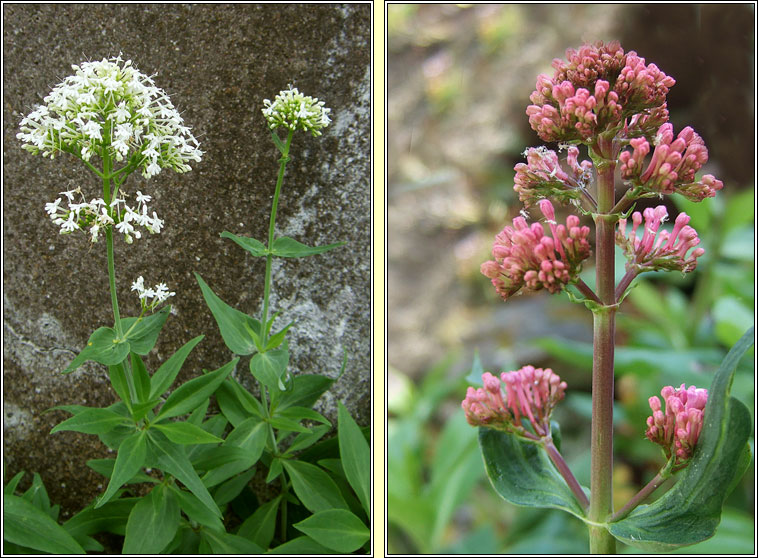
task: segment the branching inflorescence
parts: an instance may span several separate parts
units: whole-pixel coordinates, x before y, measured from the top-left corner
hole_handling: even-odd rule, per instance
[[[673,270],[690,273],[705,251],[687,213],[678,214],[670,231],[663,226],[669,215],[665,204],[634,211],[631,206],[641,198],[678,194],[696,202],[714,196],[724,185],[711,174],[697,175],[709,159],[704,140],[689,126],[676,135],[668,119],[667,94],[676,81],[633,51],[625,53],[618,42],[597,43],[566,51],[566,60],[553,60],[554,76],[539,75],[526,112],[532,129],[546,142],[559,142],[559,149],[568,151],[564,165],[555,151],[540,146],[525,150],[526,163],[517,163],[514,189],[526,207],[537,205],[548,223],[551,237],[540,222],[531,224],[521,215],[496,235],[492,250],[493,259],[480,267],[504,301],[522,291],[546,290],[553,294],[575,287],[585,298],[570,297],[588,305],[595,317],[593,373],[592,496],[590,504],[550,440],[550,411],[563,396],[565,385],[552,371],[527,367],[500,375],[508,395],[504,398],[498,378],[485,372],[481,389],[470,387],[462,404],[469,424],[499,430],[542,444],[580,503],[588,510],[592,552],[614,552],[613,538],[599,524],[611,515],[611,494],[613,413],[613,359],[615,314],[633,280],[644,271]],[[665,415],[657,396],[650,399],[653,416],[648,419],[647,438],[663,446],[668,463],[658,476],[613,519],[626,515],[670,474],[688,465],[702,428],[708,390],[664,387]],[[557,223],[551,200],[573,205],[595,221],[596,286],[594,291],[578,277],[584,261],[590,256],[590,227],[581,225],[579,215],[568,215],[564,225]],[[621,248],[627,260],[625,276],[615,285],[614,244]],[[591,160],[580,161],[580,145],[586,146]],[[624,195],[616,200],[616,186],[623,186]],[[527,430],[521,419],[527,419],[533,428]]]

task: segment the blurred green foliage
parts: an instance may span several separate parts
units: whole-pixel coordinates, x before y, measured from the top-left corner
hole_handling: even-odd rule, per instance
[[[722,194],[697,205],[674,195],[677,208],[691,216],[690,225],[698,230],[705,253],[698,261],[698,270],[685,276],[673,273],[648,273],[637,279],[617,318],[614,493],[617,508],[653,477],[664,461],[659,448],[644,438],[645,420],[650,414],[648,397],[659,394],[663,385],[707,387],[726,352],[754,322],[754,218],[755,206],[754,189]],[[486,480],[474,428],[468,426],[459,405],[472,378],[450,373],[457,355],[451,355],[427,373],[417,386],[406,379],[400,396],[389,400],[387,489],[388,495],[388,552],[393,553],[529,554],[582,553],[588,552],[586,529],[579,520],[559,511],[519,508],[500,499]],[[720,525],[714,538],[675,552],[683,554],[754,553],[754,461],[726,502]],[[557,419],[564,422],[563,450],[580,483],[589,485],[589,455],[583,430],[589,430],[591,418],[591,393],[576,390],[567,395]],[[590,371],[592,363],[592,345],[552,336],[535,340],[561,372]],[[739,362],[731,392],[747,406],[755,422],[754,348]],[[619,552],[640,552],[619,543]],[[617,263],[617,272],[623,276],[623,257]],[[593,269],[589,269],[585,281],[592,283]],[[472,371],[481,373],[481,365],[476,361]],[[571,456],[571,444],[581,447]],[[665,493],[664,486],[653,497]]]

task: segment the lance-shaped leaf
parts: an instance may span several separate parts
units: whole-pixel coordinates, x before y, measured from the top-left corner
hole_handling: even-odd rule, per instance
[[[487,428],[479,427],[479,441],[486,472],[495,491],[506,500],[517,505],[533,507],[545,507],[561,509],[581,518],[584,517],[584,512],[566,483],[551,461],[542,447],[534,443],[524,441],[515,435]]]
[[[343,469],[348,481],[358,497],[366,513],[370,516],[370,476],[371,472],[370,449],[359,427],[343,404],[338,402],[338,438]],[[312,533],[303,531],[323,544],[326,544]]]
[[[750,414],[744,404],[729,395],[735,369],[741,358],[753,342],[753,327],[730,350],[712,380],[704,413],[704,424],[691,461],[683,471],[674,487],[652,504],[640,506],[624,519],[610,524],[609,529],[614,536],[626,543],[656,552],[668,551],[705,540],[713,535],[719,523],[724,499],[740,467],[740,459],[752,429]]]
[[[221,443],[223,440],[207,432],[201,428],[189,422],[167,422],[155,424],[153,426],[164,433],[168,439],[177,444],[184,445],[206,444],[213,443]]]
[[[146,355],[154,347],[161,329],[167,320],[171,307],[166,305],[159,311],[149,316],[141,318],[125,318],[121,319],[122,329],[132,351],[140,355]]]
[[[289,354],[285,343],[284,348],[271,350],[264,353],[258,353],[254,355],[250,362],[250,368],[251,372],[255,378],[271,390],[284,390],[284,386],[282,379],[286,371],[289,360]]]
[[[276,523],[277,511],[281,496],[279,496],[257,508],[255,512],[245,520],[239,529],[238,535],[254,542],[263,548],[267,548],[273,539]]]
[[[180,511],[179,504],[173,494],[163,485],[158,485],[135,505],[130,514],[126,527],[125,537],[122,552],[126,554],[158,554],[172,541],[180,523]]]
[[[53,554],[85,554],[85,552],[69,533],[48,515],[23,498],[10,494],[4,496],[3,509],[3,539],[9,542]]]
[[[94,507],[99,508],[108,502],[120,487],[132,479],[141,468],[145,462],[146,454],[146,431],[141,430],[136,431],[124,440],[119,447],[117,456],[112,474],[106,491]]]
[[[202,334],[186,343],[158,368],[151,380],[150,400],[155,399],[169,389],[176,377],[187,357],[197,343],[198,343],[205,337]]]
[[[216,295],[197,273],[194,274],[201,288],[204,298],[218,325],[223,339],[228,348],[234,353],[240,355],[247,355],[255,353],[258,349],[254,336],[260,336],[261,326],[259,321],[239,311],[228,305]],[[251,336],[250,329],[255,334]]]
[[[156,417],[154,422],[191,412],[213,393],[234,368],[240,358],[236,358],[214,372],[207,373],[183,384],[170,395]]]
[[[338,487],[328,474],[318,467],[310,463],[294,460],[284,460],[282,464],[292,480],[292,485],[295,493],[306,508],[313,512],[337,508],[349,509],[342,496]]]
[[[268,253],[266,246],[261,242],[254,238],[249,237],[239,236],[229,232],[225,231],[219,235],[223,238],[228,238],[232,240],[241,247],[249,252],[256,257],[265,257]]]
[[[370,532],[368,528],[359,518],[349,511],[341,509],[333,509],[318,512],[293,526],[326,547],[343,554],[347,554],[359,549],[370,537]]]
[[[282,257],[304,257],[319,254],[347,244],[345,242],[340,242],[322,246],[311,247],[301,243],[291,238],[284,236],[275,239],[273,244],[272,253],[277,256]]]
[[[86,346],[81,352],[69,365],[62,373],[69,373],[75,370],[85,362],[90,360],[107,365],[116,365],[123,361],[129,353],[130,348],[129,343],[122,341],[118,341],[116,332],[112,328],[104,327],[96,329],[90,337]]]
[[[137,401],[141,403],[146,403],[149,397],[151,385],[150,377],[145,365],[139,354],[132,352],[130,353],[132,369],[132,376],[134,380],[135,389],[137,397]]]
[[[129,424],[128,419],[108,409],[100,408],[85,408],[76,411],[74,416],[60,423],[51,430],[51,434],[61,431],[73,431],[91,434],[101,434],[109,432],[121,424]]]

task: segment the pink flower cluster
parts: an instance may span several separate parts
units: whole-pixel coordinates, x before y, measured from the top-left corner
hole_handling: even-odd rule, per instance
[[[663,447],[667,459],[675,455],[674,470],[680,469],[687,464],[692,455],[702,429],[704,412],[708,396],[708,390],[691,386],[687,389],[683,383],[680,388],[676,389],[671,386],[664,387],[661,392],[665,405],[665,413],[661,409],[661,402],[657,396],[649,397],[649,403],[654,415],[647,418],[647,426],[646,435],[649,440]]]
[[[666,95],[675,81],[660,70],[655,64],[645,65],[645,60],[632,51],[625,54],[617,41],[604,45],[600,42],[592,45],[585,45],[578,50],[567,49],[567,63],[558,59],[554,60],[553,66],[556,70],[552,79],[543,73],[538,77],[536,87],[530,98],[533,104],[527,108],[530,124],[544,141],[585,141],[608,129],[621,125],[622,118],[641,113],[646,114],[655,112],[655,123],[665,111]]]
[[[500,379],[488,372],[483,373],[483,388],[469,387],[462,405],[468,423],[474,426],[485,426],[517,433],[533,439],[549,435],[550,431],[550,415],[555,405],[565,397],[566,382],[561,381],[559,376],[550,369],[535,368],[531,366],[525,366],[519,370],[501,373]],[[524,429],[521,423],[522,418],[528,419],[537,437]],[[501,386],[501,380],[505,387],[505,398]]]
[[[495,259],[481,264],[481,272],[490,279],[497,292],[505,300],[523,287],[535,291],[544,288],[551,293],[559,292],[580,270],[581,262],[590,255],[590,247],[588,239],[590,229],[586,226],[579,226],[579,217],[570,214],[565,225],[556,225],[553,206],[548,200],[542,199],[538,204],[543,215],[547,218],[553,237],[546,236],[542,223],[533,223],[530,227],[522,216],[513,219],[513,227],[507,226],[496,237],[492,252]]]
[[[710,175],[706,175],[699,181],[695,181],[695,174],[708,160],[708,151],[701,137],[689,126],[683,129],[674,140],[673,127],[670,123],[664,123],[658,130],[655,140],[655,147],[651,160],[645,169],[644,161],[651,148],[647,138],[641,137],[630,140],[631,151],[623,151],[619,157],[622,178],[628,180],[645,191],[666,194],[677,192],[694,201],[701,201],[705,198],[715,196],[716,192],[723,188],[723,183]]]
[[[635,269],[639,272],[662,269],[689,272],[696,268],[698,258],[706,251],[702,248],[697,248],[687,255],[688,251],[700,243],[696,230],[688,225],[690,218],[686,213],[681,213],[677,216],[672,232],[659,231],[661,224],[669,217],[665,206],[660,205],[655,208],[647,208],[642,212],[634,212],[632,216],[632,228],[628,235],[626,229],[627,219],[619,219],[615,241],[623,249],[627,258],[627,269]],[[636,233],[645,216],[642,238],[638,238]]]
[[[519,200],[528,207],[533,202],[540,199],[549,197],[565,201],[580,198],[580,190],[588,185],[592,175],[592,162],[587,160],[578,163],[579,148],[570,145],[567,155],[567,162],[571,172],[567,173],[561,167],[556,152],[543,147],[529,148],[525,153],[528,163],[519,163],[513,168],[516,171],[514,189],[519,195]]]

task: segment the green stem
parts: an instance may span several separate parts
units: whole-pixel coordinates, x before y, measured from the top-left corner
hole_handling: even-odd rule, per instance
[[[283,471],[282,474],[282,484],[281,495],[282,499],[281,510],[280,519],[281,517],[281,541],[282,543],[286,542],[287,534],[286,535],[287,527],[287,495],[289,484],[286,479]]]
[[[280,166],[275,190],[270,218],[268,242],[268,247],[269,252],[266,257],[265,281],[264,286],[264,297],[261,323],[263,330],[261,335],[263,347],[266,346],[268,338],[268,329],[267,325],[269,306],[269,298],[271,286],[271,269],[273,257],[271,251],[273,247],[276,215],[286,164],[289,160],[288,155],[294,131],[290,130],[288,134],[284,150],[282,156],[279,160]]]
[[[113,313],[115,324],[114,326],[119,339],[123,338],[116,288],[114,258],[113,237],[112,226],[105,226],[106,237],[109,283]],[[111,197],[110,178],[112,162],[108,153],[107,146],[103,150],[103,199],[110,210]]]
[[[671,476],[671,467],[668,465],[659,471],[652,480],[633,497],[618,511],[611,516],[608,521],[611,522],[618,521],[624,518],[647,498]]]
[[[563,457],[553,443],[552,438],[543,438],[545,448],[550,458],[574,494],[577,500],[586,512],[589,505],[589,501],[583,490],[566,463]]]
[[[588,518],[595,523],[604,523],[612,508],[613,436],[614,353],[615,313],[615,251],[614,232],[616,217],[610,214],[615,202],[614,180],[615,162],[614,149],[608,143],[596,146],[595,155],[603,159],[603,164],[598,165],[598,213],[596,217],[596,274],[597,296],[606,307],[600,311],[594,311],[592,393],[591,463],[591,497]],[[590,526],[590,553],[615,554],[615,540],[605,527]]]

